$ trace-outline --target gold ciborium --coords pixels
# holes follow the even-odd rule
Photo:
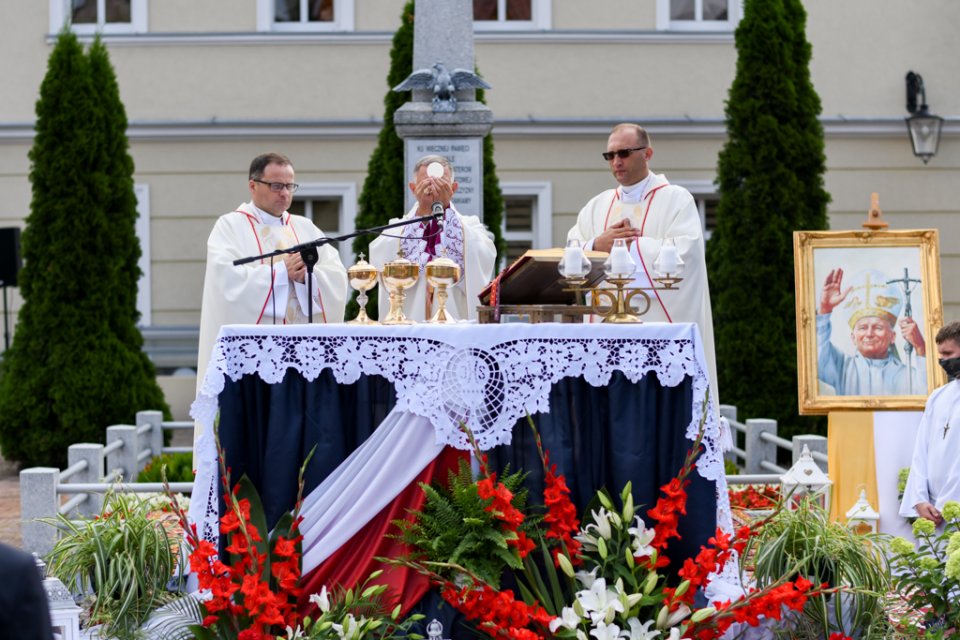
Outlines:
[[[427,281],[436,290],[438,303],[437,311],[428,322],[433,323],[451,323],[455,321],[447,312],[445,308],[448,295],[447,289],[459,282],[461,275],[461,270],[458,264],[444,255],[439,258],[435,258],[428,263],[425,269]]]
[[[398,259],[385,263],[382,272],[383,285],[389,291],[390,309],[386,318],[380,322],[385,325],[404,324],[413,324],[411,320],[407,319],[403,310],[403,304],[405,297],[405,290],[415,285],[419,275],[419,265],[398,255]]]
[[[378,269],[366,262],[365,255],[361,252],[358,262],[347,270],[349,283],[351,287],[359,292],[357,300],[359,307],[359,312],[356,318],[348,322],[348,324],[380,324],[368,317],[365,308],[368,301],[367,291],[377,286]]]

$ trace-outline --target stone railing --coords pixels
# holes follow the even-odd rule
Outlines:
[[[797,435],[790,440],[777,436],[777,421],[770,419],[749,419],[742,423],[737,420],[737,407],[729,405],[720,405],[720,412],[728,421],[732,430],[734,447],[727,455],[727,459],[732,460],[742,472],[737,475],[727,475],[727,484],[750,484],[779,483],[779,477],[789,470],[777,464],[780,449],[790,451],[791,465],[798,460],[805,444],[813,458],[828,474],[827,437],[813,435]]]
[[[193,430],[193,422],[163,422],[161,411],[141,411],[136,414],[136,425],[114,425],[106,428],[106,444],[83,443],[71,445],[68,449],[68,467],[62,470],[49,467],[35,467],[20,471],[21,537],[23,549],[43,555],[51,550],[56,541],[58,533],[55,527],[37,520],[41,518],[53,518],[60,514],[73,518],[88,518],[100,513],[104,494],[108,491],[138,493],[159,492],[163,490],[162,483],[135,483],[136,477],[150,459],[162,453],[192,452],[191,447],[164,447],[164,430]],[[193,482],[170,484],[173,492],[192,493]]]

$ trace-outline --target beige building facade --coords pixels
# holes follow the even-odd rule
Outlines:
[[[248,199],[246,173],[250,158],[266,150],[279,150],[292,158],[300,186],[296,206],[329,234],[352,231],[358,196],[381,123],[391,42],[404,2],[393,0],[6,0],[7,14],[17,19],[0,46],[5,89],[0,100],[0,227],[23,226],[30,205],[29,161],[35,101],[57,31],[66,20],[87,42],[98,29],[104,34],[126,108],[140,204],[145,277],[140,291],[143,323],[152,327],[198,325],[207,236],[216,217]],[[646,124],[656,149],[651,167],[697,195],[708,227],[713,212],[717,155],[725,140],[724,103],[737,66],[733,32],[741,12],[740,0],[476,0],[475,47],[478,68],[493,88],[486,95],[494,116],[495,161],[508,204],[506,234],[514,254],[528,247],[560,246],[579,209],[592,195],[615,184],[600,156],[609,128],[621,120]],[[807,1],[807,36],[813,47],[812,77],[823,106],[831,228],[858,228],[875,190],[892,229],[939,228],[946,318],[960,320],[960,283],[951,276],[960,268],[960,50],[956,34],[960,1],[847,0],[836,3]],[[910,69],[924,76],[930,110],[946,119],[938,154],[926,165],[913,156],[905,127],[905,75]],[[21,301],[12,289],[12,319]],[[344,263],[354,260],[345,246]]]

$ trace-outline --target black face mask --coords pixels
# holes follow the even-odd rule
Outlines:
[[[949,380],[951,380],[960,377],[960,357],[953,357],[955,358],[943,359],[939,359],[939,363],[946,373]]]

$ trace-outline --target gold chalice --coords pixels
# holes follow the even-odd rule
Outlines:
[[[455,321],[446,311],[445,306],[448,295],[447,289],[457,283],[461,276],[461,270],[458,264],[446,257],[445,252],[441,257],[435,258],[428,263],[425,268],[427,281],[437,291],[438,307],[436,312],[428,322],[433,323],[451,323]]]
[[[351,287],[359,292],[357,300],[359,307],[359,312],[356,318],[348,322],[348,324],[380,324],[376,321],[371,319],[367,315],[365,308],[368,301],[367,291],[377,286],[378,269],[365,261],[365,255],[361,252],[358,262],[347,270],[349,283]]]
[[[390,309],[386,318],[380,322],[385,325],[404,324],[413,324],[411,320],[407,319],[403,310],[403,304],[405,297],[405,290],[415,285],[419,275],[419,265],[398,255],[398,259],[385,263],[382,272],[383,285],[389,290]]]

